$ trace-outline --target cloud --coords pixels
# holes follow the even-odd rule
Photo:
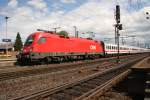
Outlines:
[[[33,7],[38,10],[43,10],[47,9],[47,3],[43,0],[31,0],[27,2],[31,7]]]
[[[64,6],[60,3],[55,3],[52,5],[53,11],[57,11],[63,9],[60,7]]]
[[[8,6],[12,7],[14,7],[12,8],[17,7],[18,3],[18,1],[16,0],[10,0],[10,3],[9,1]]]
[[[63,3],[69,4],[72,3],[76,3],[76,0],[59,0]]]
[[[52,5],[56,3],[56,2],[50,5],[52,6],[48,7],[48,3],[43,0],[29,0],[26,5],[20,7],[16,7],[13,11],[7,9],[10,7],[5,8],[5,10],[1,11],[0,14],[3,12],[4,14],[7,10],[7,13],[11,13],[11,17],[8,22],[8,28],[9,37],[15,39],[17,32],[20,32],[24,40],[30,34],[38,29],[38,28],[50,30],[53,30],[54,27],[62,27],[57,31],[64,30],[69,31],[71,35],[74,35],[74,30],[73,26],[77,26],[78,29],[80,33],[78,34],[84,33],[88,31],[91,31],[96,33],[96,39],[100,40],[104,40],[104,38],[110,37],[110,38],[114,37],[114,29],[113,25],[115,24],[114,14],[116,1],[115,3],[113,0],[89,0],[81,5],[69,11],[65,12],[63,8],[62,9],[58,9],[59,7],[57,6],[64,6],[63,4],[61,5],[56,5],[55,4],[56,8]],[[139,39],[144,41],[144,39],[148,39],[149,38],[144,38],[145,34],[147,34],[150,32],[149,28],[150,26],[149,22],[146,18],[146,16],[145,12],[148,11],[149,13],[150,6],[146,6],[138,10],[134,11],[129,11],[127,4],[123,3],[127,0],[120,0],[122,1],[120,5],[121,7],[121,22],[123,25],[123,29],[124,30],[120,31],[121,35],[129,35],[136,34]],[[3,23],[2,26],[5,27],[5,23]],[[4,29],[1,33],[5,33]],[[43,12],[43,9],[47,9],[46,11],[44,10]],[[51,10],[53,8],[56,10]]]
[[[102,32],[106,33],[112,30],[113,28],[114,16],[113,18],[114,14],[113,16],[114,12],[112,8],[111,10],[111,7],[107,6],[109,7],[105,8],[106,5],[95,2],[90,2],[86,3],[74,10],[66,14],[62,20],[64,20],[64,23],[67,23],[73,26],[76,25],[80,31],[84,31],[82,32],[89,31],[93,31],[99,33],[104,33]],[[109,14],[108,12],[109,10]]]

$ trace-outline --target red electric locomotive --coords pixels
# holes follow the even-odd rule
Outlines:
[[[30,35],[27,39],[25,43],[22,51],[17,57],[18,62],[24,63],[36,61],[46,61],[44,62],[59,61],[76,59],[97,58],[96,57],[104,56],[105,52],[104,51],[104,43],[101,41],[90,40],[88,39],[83,38],[67,37],[55,34],[54,32],[48,31],[42,31],[40,32],[36,32]]]

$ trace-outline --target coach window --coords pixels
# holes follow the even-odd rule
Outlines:
[[[108,49],[107,45],[106,48],[107,49]]]
[[[107,49],[109,49],[109,46],[107,46]]]
[[[46,39],[47,38],[43,37],[39,39],[38,41],[39,45],[41,43],[45,43]]]
[[[107,49],[109,49],[109,46],[106,46]]]

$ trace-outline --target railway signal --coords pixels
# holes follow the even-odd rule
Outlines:
[[[116,5],[116,22],[119,23],[120,23],[120,6],[118,5]]]
[[[149,12],[146,12],[147,17],[145,18],[148,19],[150,18],[148,15],[149,15]]]
[[[119,30],[122,30],[122,24],[120,24],[120,6],[118,5],[116,5],[116,11],[115,18],[116,22],[115,27],[115,43],[117,44],[118,48],[118,53],[117,60],[117,64],[119,61],[119,39],[120,33],[119,35]],[[117,42],[116,40],[117,38]]]

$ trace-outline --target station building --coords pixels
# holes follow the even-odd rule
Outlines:
[[[15,51],[14,50],[14,44],[12,43],[0,43],[0,54],[5,54],[7,50],[9,52]]]

